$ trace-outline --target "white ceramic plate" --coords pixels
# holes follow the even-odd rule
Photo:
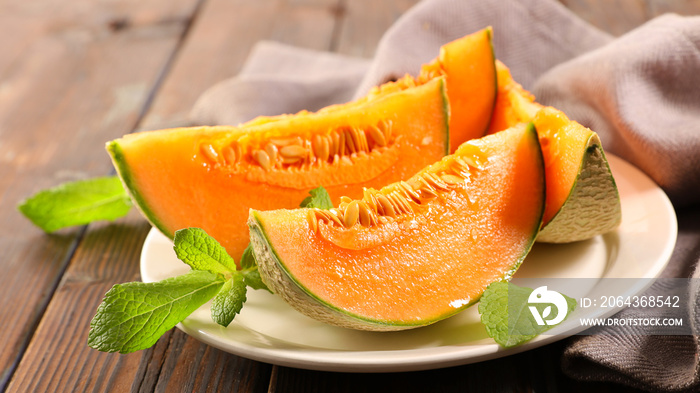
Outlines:
[[[203,306],[178,326],[186,333],[210,345],[231,353],[255,360],[281,365],[309,369],[351,372],[385,372],[420,370],[464,364],[499,357],[534,348],[576,333],[583,329],[576,327],[557,326],[556,334],[539,337],[523,345],[509,349],[502,349],[489,338],[480,322],[476,306],[453,317],[426,327],[405,331],[385,333],[365,332],[329,326],[308,318],[294,310],[276,296],[260,290],[248,290],[248,299],[241,313],[227,329],[211,321],[209,305]],[[565,245],[536,244],[516,275],[514,282],[529,276],[544,279],[552,277],[617,278],[653,278],[658,276],[669,260],[677,236],[677,223],[673,208],[665,194],[644,174],[619,158],[607,155],[619,189],[622,203],[622,223],[617,231],[587,241]],[[148,235],[142,251],[141,270],[143,282],[150,282],[185,273],[190,269],[176,258],[171,241],[154,229]],[[649,284],[649,280],[628,280],[636,284],[615,288],[615,294],[606,289],[605,295],[631,295],[641,292]],[[599,310],[579,309],[568,320],[584,317],[600,317]],[[599,285],[594,281],[587,293],[568,294],[574,296],[595,296]],[[617,310],[609,309],[605,316]]]

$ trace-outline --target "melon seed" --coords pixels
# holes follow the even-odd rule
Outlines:
[[[278,149],[275,144],[269,143],[265,146],[265,151],[269,158],[271,167],[272,166],[274,166],[277,161]]]
[[[357,201],[353,201],[353,202],[349,204],[345,210],[344,214],[343,223],[346,228],[352,227],[357,221],[359,217],[359,209],[360,211],[359,205]]]
[[[445,191],[449,189],[448,185],[445,183],[438,177],[435,174],[427,172],[424,176],[428,182],[436,188]]]
[[[314,211],[313,210],[309,210],[307,214],[307,219],[312,230],[312,232],[316,233],[318,229],[318,226],[317,217]]]
[[[396,217],[396,212],[388,198],[384,195],[380,193],[381,194],[377,194],[376,198],[378,203],[382,210],[384,216]]]
[[[337,147],[336,154],[340,156],[344,156],[346,148],[345,147],[345,133],[341,131],[336,134],[338,137],[338,142]]]
[[[273,138],[268,141],[272,143],[279,147],[282,147],[290,145],[302,145],[304,142],[302,138],[298,136],[294,137],[282,138]]]
[[[481,168],[481,165],[480,165],[471,157],[464,155],[466,156],[461,156],[462,159],[472,167],[477,168]]]
[[[305,157],[308,151],[302,146],[298,145],[288,145],[283,147],[279,150],[279,154],[284,158],[294,158],[301,159]]]
[[[238,158],[234,150],[231,146],[227,146],[222,149],[222,154],[225,160],[228,164],[232,165],[236,163]]]
[[[378,146],[382,147],[386,146],[386,139],[383,133],[375,126],[370,126],[368,129],[368,133],[370,137],[374,142]]]
[[[282,157],[282,163],[285,164],[289,165],[298,163],[299,162],[302,160],[302,157]]]
[[[357,151],[352,135],[354,130],[350,129],[344,131],[344,137],[346,145],[346,150],[348,155],[349,155]]]
[[[313,151],[314,155],[321,161],[327,161],[329,157],[329,144],[327,139],[324,136],[316,134],[318,135],[314,135],[312,143]]]
[[[268,155],[265,151],[261,150],[255,150],[253,153],[253,157],[262,168],[266,170],[266,171],[271,169],[271,165],[269,156]]]
[[[464,183],[464,179],[460,177],[445,173],[440,176],[441,180],[447,184],[448,185],[452,186],[456,186]]]
[[[363,131],[356,129],[355,132],[359,146],[359,151],[364,152],[370,152],[367,140],[366,133]]]
[[[355,202],[358,206],[359,210],[358,215],[360,223],[362,226],[366,227],[370,226],[371,222],[370,214],[369,210],[367,206],[364,202]],[[347,212],[346,210],[346,214],[347,216]]]
[[[389,141],[391,137],[393,124],[391,120],[385,119],[379,123],[379,127],[383,132],[385,136],[386,141]]]
[[[217,163],[218,161],[218,154],[214,147],[210,144],[203,144],[200,149],[202,153],[207,159],[213,163]]]
[[[342,217],[342,212],[341,212],[337,209],[334,208],[327,211],[328,213],[328,217],[334,222],[340,226],[344,226],[344,224],[340,217]]]
[[[420,202],[420,198],[419,194],[415,192],[415,191],[409,184],[402,180],[399,184],[402,189],[403,189],[406,196],[414,200],[418,203]]]

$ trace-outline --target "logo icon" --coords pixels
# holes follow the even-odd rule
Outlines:
[[[547,325],[556,325],[564,320],[568,312],[567,302],[564,296],[558,292],[547,289],[547,286],[542,286],[537,288],[529,295],[528,304],[551,304],[544,309],[541,315],[536,306],[528,306],[529,309],[538,325],[542,326]],[[547,319],[552,313],[552,305],[556,306],[557,312],[553,318]]]

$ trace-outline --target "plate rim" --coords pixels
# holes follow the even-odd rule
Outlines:
[[[283,366],[322,371],[351,372],[393,372],[426,370],[473,363],[507,356],[530,350],[569,337],[586,329],[585,327],[572,328],[554,335],[542,335],[522,345],[505,349],[495,343],[470,345],[466,354],[463,346],[450,345],[422,348],[371,351],[361,350],[355,351],[328,349],[303,348],[298,344],[290,344],[299,347],[294,349],[257,346],[247,342],[222,340],[211,332],[200,330],[190,324],[186,319],[176,327],[201,342],[232,354],[253,360]],[[660,206],[671,229],[657,258],[644,272],[647,276],[639,279],[657,278],[668,264],[677,240],[677,219],[674,208],[668,197],[659,186],[640,170],[624,160],[612,154],[606,153],[612,171],[621,171],[632,178],[634,184],[640,182],[651,186],[658,195]],[[148,233],[143,246],[140,259],[140,268],[141,278],[146,277],[145,268],[149,262],[147,258],[149,247],[157,236],[165,237],[154,226]],[[235,329],[243,334],[265,335],[238,324],[235,319],[227,329]],[[647,284],[641,284],[621,294],[622,296],[633,295],[643,292],[651,283],[651,279]],[[594,316],[599,317],[608,317],[622,308],[611,308]],[[267,337],[273,341],[282,340]]]

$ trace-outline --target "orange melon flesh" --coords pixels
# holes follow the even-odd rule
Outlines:
[[[323,184],[335,202],[342,195],[361,196],[363,187],[377,187],[412,175],[425,166],[438,160],[446,154],[448,145],[448,112],[443,79],[439,78],[424,85],[386,96],[361,106],[351,106],[346,110],[339,109],[331,113],[307,114],[257,126],[243,127],[201,127],[154,131],[129,135],[109,143],[107,148],[126,187],[146,218],[166,235],[172,237],[176,230],[188,227],[199,227],[219,241],[234,258],[238,259],[248,243],[247,219],[249,208],[264,210],[297,207],[311,189]],[[317,134],[328,134],[340,127],[366,129],[383,121],[392,121],[392,142],[369,153],[356,153],[350,156],[338,157],[332,162],[315,161],[298,168],[275,168],[265,170],[248,156],[235,164],[228,163],[221,151],[234,140],[248,150],[260,148],[271,139],[297,136],[309,141]],[[213,160],[204,153],[210,147],[219,154]]]
[[[519,127],[464,144],[455,153],[428,167],[405,183],[420,184],[419,177],[429,173],[440,174],[451,173],[456,157],[471,157],[473,162],[484,156],[482,170],[471,166],[462,183],[423,203],[409,202],[414,211],[367,227],[359,224],[346,228],[319,220],[315,231],[308,217],[309,209],[265,211],[251,211],[249,221],[252,242],[262,277],[269,287],[301,312],[330,324],[365,330],[396,330],[425,325],[450,316],[476,302],[490,282],[509,279],[530,250],[541,224],[545,194],[544,168],[537,136],[533,127]],[[388,195],[402,187],[397,183],[373,192]]]
[[[492,43],[492,27],[480,31],[449,43],[442,46],[438,58],[432,63],[424,66],[421,72],[421,76],[431,74],[430,69],[434,67],[441,69],[441,74],[446,76],[451,110],[450,128],[451,132],[450,140],[452,152],[456,150],[463,142],[484,136],[488,128],[490,116],[495,105],[497,94],[497,76],[494,64],[495,60]]]
[[[498,91],[496,101],[491,118],[487,134],[490,134],[507,129],[521,122],[530,122],[542,107],[542,106],[534,101],[535,97],[512,78],[510,71],[502,62],[496,60]]]
[[[588,142],[594,133],[576,122],[569,120],[564,113],[551,107],[545,107],[534,117],[534,123],[537,128],[545,162],[545,170],[547,182],[547,201],[542,225],[547,225],[563,206],[569,196],[579,174]]]
[[[489,27],[453,41],[441,46],[438,56],[428,64],[423,65],[417,77],[407,75],[394,82],[389,82],[373,88],[366,96],[355,101],[353,105],[360,105],[385,95],[423,84],[442,76],[446,79],[448,97],[450,104],[450,140],[451,152],[455,151],[460,144],[469,140],[482,137],[487,131],[491,114],[496,103],[497,83],[494,52],[492,42],[493,28]],[[243,125],[259,125],[287,118],[291,115],[281,115],[270,117],[257,117]],[[347,105],[333,105],[320,110],[325,113]],[[305,114],[309,112],[303,111],[298,114]]]
[[[619,226],[621,215],[619,195],[597,134],[576,122],[569,119],[563,112],[551,107],[545,107],[534,101],[534,96],[513,80],[508,67],[497,61],[499,88],[498,98],[491,120],[489,135],[522,122],[534,122],[538,132],[546,167],[547,198],[542,230],[537,241],[563,243],[584,240],[607,232]]]

